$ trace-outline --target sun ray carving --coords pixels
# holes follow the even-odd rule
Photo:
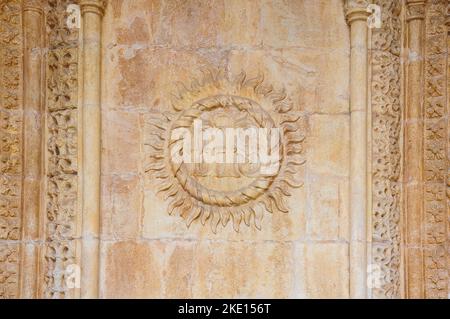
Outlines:
[[[194,79],[190,84],[176,83],[177,91],[172,97],[171,111],[146,116],[144,120],[145,138],[144,146],[146,157],[145,172],[153,182],[158,194],[168,203],[168,214],[182,216],[188,227],[194,222],[208,223],[215,234],[219,225],[226,226],[230,221],[235,231],[239,231],[240,224],[254,225],[259,231],[264,213],[288,213],[289,209],[286,200],[291,194],[291,189],[300,187],[304,184],[297,179],[301,168],[305,162],[303,151],[305,137],[301,122],[302,114],[294,110],[293,105],[284,90],[275,90],[273,86],[265,83],[263,74],[259,74],[255,77],[248,77],[244,71],[236,76],[226,76],[223,72],[207,70],[201,79]],[[199,169],[195,165],[176,163],[170,159],[174,148],[182,149],[182,140],[171,140],[173,130],[179,128],[190,128],[195,119],[201,119],[217,128],[222,118],[227,118],[224,122],[233,125],[249,124],[261,128],[280,128],[280,161],[276,174],[266,175],[246,172],[244,176],[242,167],[237,165],[231,167],[216,167],[224,164],[217,164],[213,168],[204,166]]]

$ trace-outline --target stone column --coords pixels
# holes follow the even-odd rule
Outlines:
[[[407,41],[406,82],[406,102],[405,119],[404,180],[405,215],[404,222],[406,227],[405,232],[405,240],[406,298],[424,298],[423,285],[424,281],[423,274],[423,266],[424,262],[422,245],[423,219],[423,127],[423,101],[424,97],[423,90],[423,42],[424,22],[425,0],[407,0],[406,6]]]
[[[368,210],[367,177],[368,173],[367,166],[367,153],[368,143],[367,139],[368,65],[368,30],[367,19],[370,15],[367,11],[368,2],[348,0],[346,4],[346,16],[347,22],[350,27],[350,43],[351,47],[350,58],[350,129],[351,139],[350,180],[350,292],[350,298],[366,298],[367,294],[366,272],[367,264],[367,220]]]
[[[100,73],[101,65],[101,26],[106,2],[102,0],[81,0],[80,5],[83,23],[83,78],[82,133],[83,139],[82,187],[83,191],[82,238],[82,263],[81,298],[96,298],[99,294],[98,280],[99,264],[99,234],[100,212],[100,178],[101,168],[100,164],[101,150],[101,107],[100,103],[101,93]]]
[[[23,60],[23,102],[24,106],[23,121],[23,157],[22,230],[21,279],[21,298],[35,298],[37,293],[38,253],[38,241],[40,237],[40,225],[42,165],[42,133],[43,128],[42,95],[44,91],[42,77],[42,70],[43,24],[44,14],[41,2],[37,0],[24,0],[23,13],[24,47]]]

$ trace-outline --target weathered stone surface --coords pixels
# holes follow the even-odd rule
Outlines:
[[[307,165],[311,172],[315,174],[319,174],[331,176],[348,176],[349,172],[349,162],[348,164],[350,140],[349,119],[349,115],[324,115],[318,114],[311,116],[310,123],[310,135],[308,141],[309,148],[308,155]]]
[[[348,209],[349,141],[348,90],[349,50],[345,24],[340,1],[319,1],[314,5],[304,2],[282,4],[227,1],[173,3],[153,1],[135,1],[132,5],[113,0],[106,13],[103,34],[105,46],[104,76],[111,80],[104,84],[103,203],[104,238],[110,240],[133,240],[119,243],[110,242],[102,249],[107,257],[105,273],[121,272],[114,264],[136,258],[135,269],[125,277],[114,277],[111,283],[105,282],[105,296],[124,296],[125,291],[135,296],[198,297],[264,297],[329,296],[345,297],[345,263],[348,257],[343,253],[348,234]],[[297,170],[305,186],[292,191],[286,202],[290,212],[263,214],[261,230],[241,224],[237,233],[230,222],[224,227],[219,225],[215,233],[197,221],[187,228],[182,216],[167,215],[167,204],[156,191],[154,178],[145,174],[149,154],[144,149],[152,140],[146,127],[153,117],[171,110],[171,96],[180,86],[174,82],[187,83],[199,77],[205,68],[222,69],[235,76],[244,70],[250,78],[264,73],[264,81],[273,84],[275,89],[284,89],[293,103],[291,113],[302,117],[301,127],[308,139],[303,150],[308,163]],[[311,288],[318,275],[307,270],[320,262],[321,267],[332,267],[337,261],[344,265],[332,271],[330,281],[324,281],[317,289]],[[339,241],[338,251],[321,260],[327,249],[319,249],[315,241]],[[155,273],[147,288],[137,281],[140,273],[149,275],[150,270]],[[142,239],[134,238],[137,228]],[[215,21],[210,26],[204,21]]]
[[[138,174],[141,166],[140,155],[141,148],[140,144],[141,134],[138,114],[131,112],[117,111],[105,112],[102,119],[103,125],[103,134],[102,153],[104,160],[102,161],[103,175],[116,174]]]
[[[308,298],[349,298],[349,275],[348,271],[349,263],[349,258],[348,245],[345,243],[317,243],[308,245],[304,248],[306,251],[306,293]]]
[[[140,181],[138,175],[113,175],[103,177],[103,185],[102,196],[105,200],[102,210],[102,225],[103,229],[102,236],[105,239],[110,240],[114,239],[121,240],[133,238],[135,239],[140,237],[141,214],[142,202],[142,194],[140,191]]]
[[[449,4],[447,0],[290,0],[282,1],[258,0],[1,0],[0,11],[0,298],[449,298],[449,197],[448,52]],[[173,159],[188,153],[188,145],[171,135],[181,128],[193,135],[197,121],[219,134],[251,128],[281,129],[278,151],[273,147],[270,155],[280,154],[279,166],[272,173],[264,174],[265,163],[216,162],[178,163]],[[238,155],[242,148],[233,141],[229,155]],[[203,155],[212,142],[198,146]]]
[[[258,298],[266,297],[279,298],[293,297],[294,274],[293,269],[295,263],[292,244],[255,242],[205,241],[200,242],[171,240],[154,240],[150,241],[105,243],[103,247],[105,254],[105,275],[102,280],[105,297],[162,298]]]

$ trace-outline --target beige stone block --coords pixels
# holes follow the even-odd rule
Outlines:
[[[231,74],[238,74],[244,70],[249,76],[254,77],[260,73],[264,74],[266,82],[278,89],[285,88],[288,96],[293,102],[295,111],[306,111],[310,113],[332,114],[348,113],[349,105],[349,90],[348,74],[349,70],[348,53],[339,51],[327,53],[322,50],[291,48],[290,49],[252,50],[231,50],[229,61]]]
[[[262,42],[265,46],[274,47],[284,47],[288,46],[301,47],[328,48],[345,48],[349,47],[348,28],[345,21],[342,1],[338,0],[331,0],[273,1],[265,0],[261,2],[261,20],[260,24],[262,36]]]
[[[163,201],[160,197],[156,195],[154,190],[150,189],[144,191],[143,206],[142,231],[142,236],[147,239],[168,238],[185,238],[196,239],[195,232],[194,234],[189,231],[182,217],[178,216],[171,216],[168,214],[167,203]]]
[[[105,22],[105,28],[103,32],[106,38],[114,38],[119,43],[133,43],[140,42],[149,44],[174,48],[205,48],[236,45],[279,47],[297,47],[344,48],[349,46],[348,32],[344,17],[344,12],[342,2],[338,0],[310,0],[274,2],[266,0],[262,1],[242,0],[225,0],[202,1],[196,0],[182,1],[170,1],[138,0],[130,2],[119,0],[111,0],[104,18]]]
[[[349,127],[349,115],[312,115],[310,119],[310,135],[308,141],[307,170],[314,174],[322,174],[334,176],[348,176],[349,172],[349,140],[350,136]]]
[[[105,39],[113,39],[120,44],[147,43],[153,43],[153,34],[152,30],[158,14],[159,13],[160,1],[148,0],[136,0],[132,1],[116,0],[110,0],[103,18],[103,22],[102,37]]]
[[[201,1],[197,0],[185,1],[135,0],[131,1],[117,0],[111,0],[111,11],[105,17],[105,21],[110,21],[109,28],[105,33],[116,38],[117,43],[131,43],[142,42],[147,44],[175,48],[192,48],[213,47],[218,45],[224,24],[224,0]]]
[[[173,111],[171,104],[172,94],[177,94],[179,89],[184,84],[188,88],[193,80],[201,78],[203,70],[209,69],[226,68],[228,55],[228,51],[219,49],[203,50],[176,50],[167,48],[155,47],[148,48],[139,44],[135,45],[117,45],[110,43],[105,50],[105,64],[104,77],[110,79],[108,84],[104,83],[103,103],[104,108],[121,109],[135,109],[165,111]]]
[[[292,243],[294,251],[293,255],[294,261],[294,265],[293,280],[294,278],[293,286],[293,290],[292,294],[289,298],[302,298],[304,299],[308,297],[307,291],[307,282],[306,278],[307,272],[306,245],[304,242],[297,241]]]
[[[123,176],[103,176],[102,185],[102,238],[109,239],[116,239],[120,240],[134,238],[138,238],[141,221],[142,193],[140,183],[140,179],[138,175],[127,175]]]
[[[193,280],[192,293],[194,298],[286,298],[292,295],[294,279],[293,275],[295,266],[293,258],[293,249],[292,244],[273,243],[231,242],[201,242],[196,249],[194,270],[195,276]]]
[[[245,0],[228,0],[224,2],[224,9],[223,30],[218,44],[224,45],[243,46],[257,47],[263,44],[262,40],[263,38],[261,20],[262,3],[257,1]]]
[[[347,178],[339,178],[316,176],[308,176],[306,187],[308,194],[308,204],[307,227],[308,238],[315,240],[348,240],[349,211],[348,198],[348,192],[349,188]]]
[[[128,46],[118,46],[114,43],[109,43],[105,49],[105,53],[104,64],[106,65],[103,78],[109,79],[110,83],[104,83],[103,98],[103,108],[130,108],[143,107],[149,105],[149,95],[154,85],[151,71],[150,62],[147,58],[145,46],[139,44]]]
[[[344,243],[308,243],[306,246],[306,289],[308,298],[349,298],[349,276],[348,269],[349,265],[348,260],[348,244]]]
[[[102,297],[109,298],[262,298],[286,298],[292,296],[294,284],[294,270],[296,261],[292,244],[284,243],[205,241],[200,242],[186,241],[157,241],[104,243],[102,251],[104,262],[104,268],[101,274]],[[299,260],[300,269],[303,269],[302,260]]]
[[[140,159],[140,134],[139,117],[137,113],[116,111],[111,111],[103,114],[102,166],[102,174],[119,174],[128,173],[135,174],[139,173],[141,164]]]
[[[190,1],[174,1],[172,2],[162,1],[160,9],[158,13],[159,19],[155,29],[155,43],[159,45],[174,47],[205,48],[217,46],[219,43],[224,22],[224,0],[219,0],[203,1],[194,0]]]
[[[156,242],[152,245],[129,241],[124,242],[108,243],[102,243],[102,252],[104,263],[103,268],[100,273],[101,277],[100,288],[101,286],[101,297],[106,298],[161,298],[163,289],[162,284],[162,260],[160,252],[164,248],[160,243]]]
[[[305,187],[291,190],[292,196],[287,199],[288,206],[290,209],[288,213],[275,213],[265,212],[261,225],[261,230],[258,230],[254,225],[248,226],[242,222],[237,233],[231,221],[224,227],[221,223],[217,228],[217,232],[213,233],[208,220],[204,226],[199,220],[194,221],[188,229],[183,217],[168,214],[167,205],[159,196],[156,196],[154,191],[150,189],[145,191],[143,202],[143,220],[142,233],[143,237],[148,239],[167,238],[201,239],[222,240],[268,240],[287,241],[305,238],[306,230],[306,202]]]
[[[196,255],[195,242],[184,242],[178,241],[176,242],[170,242],[165,244],[165,255],[163,272],[164,290],[164,298],[192,298],[192,287],[195,277],[193,270],[194,268],[195,261],[198,257]]]

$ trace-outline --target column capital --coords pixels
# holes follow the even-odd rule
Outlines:
[[[362,21],[367,21],[368,17],[370,16],[370,12],[367,9],[369,5],[369,1],[367,0],[346,0],[345,5],[345,17],[348,25],[350,25],[354,22],[364,20]]]
[[[409,22],[413,20],[424,20],[425,16],[425,8],[426,0],[407,0],[406,5],[406,21]]]
[[[40,14],[44,14],[44,9],[43,11],[44,6],[42,0],[24,0],[23,5],[23,10],[24,12],[28,11],[32,11],[36,12]]]
[[[88,12],[95,13],[101,16],[103,16],[107,4],[107,0],[81,0],[80,3],[81,14],[83,15]]]

